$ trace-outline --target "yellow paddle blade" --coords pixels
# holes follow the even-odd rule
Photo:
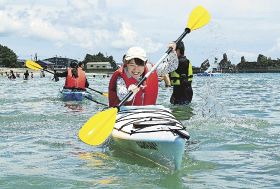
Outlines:
[[[101,144],[108,138],[112,131],[114,127],[118,110],[117,108],[110,108],[110,109],[100,112],[91,117],[84,125],[80,130],[79,133],[79,138],[85,143],[91,145],[99,145]]]
[[[25,64],[25,66],[29,68],[37,71],[41,69],[44,69],[41,67],[42,66],[37,63],[31,60],[27,60]]]
[[[192,11],[188,21],[187,27],[192,30],[194,30],[202,27],[207,24],[210,20],[210,16],[211,17],[207,10],[201,6],[198,6]]]
[[[105,93],[104,91],[103,96],[108,97],[108,93],[106,91]]]

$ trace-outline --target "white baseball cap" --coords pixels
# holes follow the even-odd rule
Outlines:
[[[134,58],[138,58],[144,61],[147,61],[147,57],[146,53],[144,49],[140,47],[133,47],[129,48],[126,54],[125,59],[126,60],[128,61]]]

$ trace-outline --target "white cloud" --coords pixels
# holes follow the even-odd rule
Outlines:
[[[44,39],[55,41],[65,41],[66,37],[66,36],[65,32],[55,28],[55,26],[48,22],[42,20],[38,18],[33,18],[30,22],[30,27],[27,28],[26,33],[27,33],[32,36],[37,36]]]
[[[273,59],[280,58],[280,37],[278,38],[277,38],[273,46],[271,46],[273,47],[264,52],[264,55],[272,58]]]
[[[3,11],[0,11],[0,35],[3,34],[7,34],[15,32],[19,30],[22,26],[20,22],[12,17],[10,15]]]
[[[244,56],[247,62],[248,61],[256,61],[257,59],[258,54],[253,52],[241,51],[231,49],[226,52],[228,56],[228,58],[233,64],[237,64],[241,61],[241,57]]]
[[[124,48],[131,46],[135,44],[137,40],[137,33],[134,31],[129,23],[123,22],[117,36],[116,35],[117,39],[112,42],[112,46],[116,48]]]
[[[40,45],[45,47],[49,46],[49,50],[42,51],[47,54],[54,51],[62,52],[64,56],[75,58],[75,56],[81,57],[90,52],[96,52],[104,50],[115,57],[121,58],[121,54],[130,46],[142,46],[152,57],[159,58],[165,50],[168,42],[176,39],[184,28],[190,11],[198,5],[203,5],[212,14],[212,19],[208,25],[189,35],[185,38],[189,55],[198,64],[209,56],[222,56],[222,53],[227,52],[229,57],[237,57],[239,62],[241,56],[250,59],[263,52],[275,56],[279,53],[280,24],[278,20],[280,13],[278,9],[280,2],[276,0],[265,1],[261,0],[252,1],[248,0],[223,1],[217,0],[191,0],[187,1],[177,0],[170,2],[159,0],[137,0],[133,1],[125,0],[97,0],[93,1],[85,0],[38,1],[20,0],[8,1],[0,0],[0,33],[1,41],[5,41],[7,46],[11,48],[18,48],[19,54],[32,54],[28,50],[33,49],[19,48],[22,40],[26,42],[31,41],[35,44],[38,38]],[[15,44],[12,39],[17,39]],[[83,54],[74,54],[78,52]]]
[[[120,29],[116,40],[112,42],[112,46],[116,48],[122,49],[131,47],[132,46],[140,46],[145,48],[148,54],[149,53],[153,53],[159,50],[160,46],[161,48],[163,44],[155,42],[151,39],[147,37],[144,37],[140,35],[135,31],[134,31],[132,27],[129,23],[124,22],[123,21],[122,26]]]

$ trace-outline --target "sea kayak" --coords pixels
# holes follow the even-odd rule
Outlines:
[[[180,169],[184,153],[186,140],[189,140],[189,135],[182,123],[175,118],[168,109],[158,105],[154,106],[133,106],[121,107],[112,133],[112,138],[115,144],[125,151],[128,151],[152,161],[157,164],[161,165],[168,168],[177,170]]]
[[[91,93],[87,92],[88,91],[76,90],[66,89],[62,89],[61,91],[60,89],[61,97],[64,101],[81,101],[85,98],[89,98],[92,99],[92,97]]]

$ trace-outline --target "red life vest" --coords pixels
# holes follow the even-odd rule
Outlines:
[[[158,76],[155,70],[147,79],[147,80],[141,85],[145,87],[140,87],[140,89],[134,97],[133,101],[127,102],[126,101],[125,105],[132,105],[136,106],[147,105],[155,105],[156,103],[158,92]],[[120,99],[118,98],[116,89],[117,81],[118,77],[121,77],[125,82],[127,88],[132,84],[133,84],[137,85],[138,81],[132,77],[128,78],[124,70],[123,66],[116,71],[115,71],[111,78],[109,85],[109,107],[112,107],[117,105],[120,103]],[[147,67],[148,66],[145,66],[144,75],[149,71]]]
[[[69,68],[67,70],[67,76],[65,82],[64,88],[71,89],[80,89],[85,90],[86,88],[85,83],[86,85],[86,77],[85,72],[81,69],[83,68],[79,68],[77,69],[78,73],[78,77],[76,78],[72,76],[72,72],[71,70],[73,69]]]

